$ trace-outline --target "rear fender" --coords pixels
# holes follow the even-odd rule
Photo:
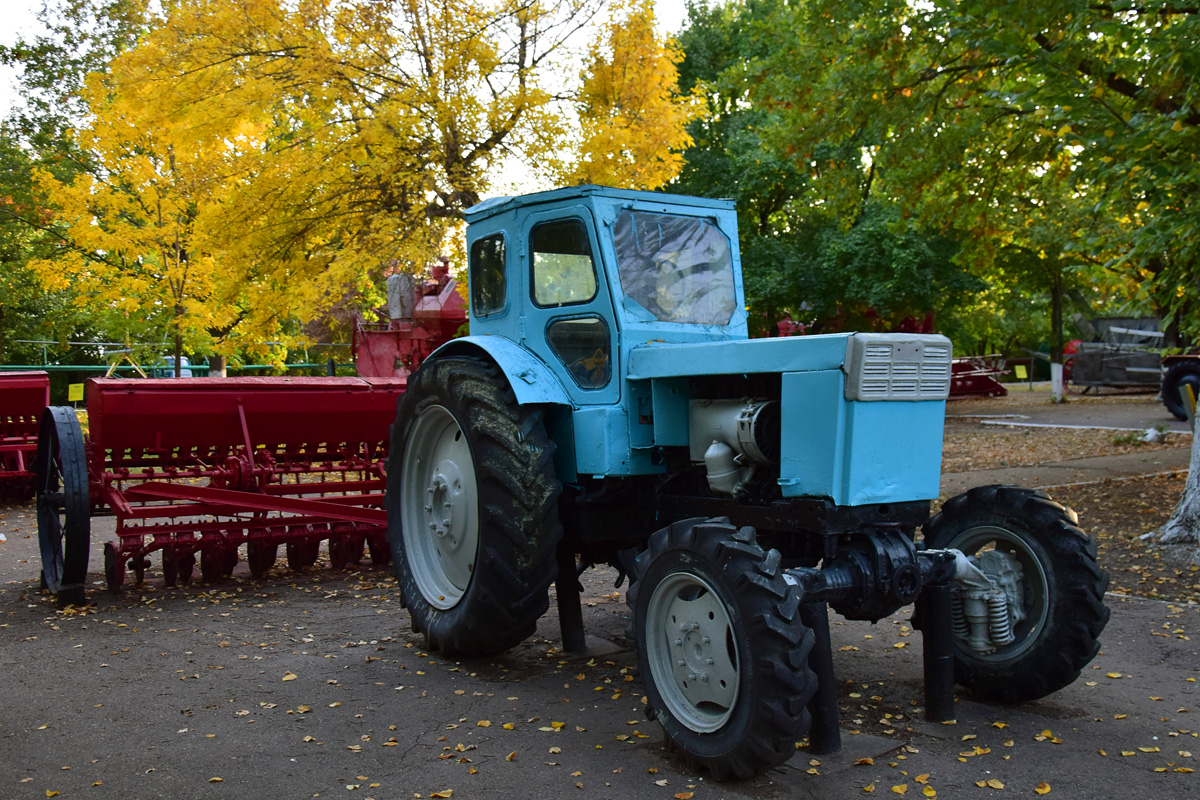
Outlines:
[[[450,356],[465,356],[485,357],[494,363],[504,372],[520,405],[535,404],[548,404],[572,407],[572,403],[560,381],[545,363],[527,349],[502,336],[469,336],[452,340],[436,350],[429,356],[429,360]]]

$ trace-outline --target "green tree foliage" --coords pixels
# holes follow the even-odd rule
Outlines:
[[[1100,3],[1078,0],[940,0],[918,4],[904,0],[811,0],[801,3],[775,4],[772,27],[783,35],[771,55],[759,100],[779,112],[783,123],[772,130],[776,145],[822,176],[822,191],[834,208],[847,209],[857,201],[843,174],[859,170],[853,152],[868,152],[877,168],[876,188],[899,201],[906,217],[957,234],[965,247],[960,260],[981,272],[1007,260],[1008,268],[1045,260],[1060,285],[1070,286],[1074,274],[1085,286],[1150,283],[1155,301],[1163,310],[1183,310],[1199,265],[1200,213],[1190,199],[1200,187],[1200,8],[1172,2]],[[850,158],[828,158],[831,146]]]
[[[763,101],[763,87],[773,80],[778,3],[771,0],[736,1],[716,7],[689,6],[689,26],[679,37],[686,56],[680,68],[682,89],[704,95],[708,113],[689,127],[695,144],[685,152],[686,164],[673,188],[698,195],[731,197],[737,202],[746,287],[754,329],[766,333],[785,313],[821,328],[829,326],[883,329],[923,322],[931,313],[941,319],[982,285],[950,262],[957,248],[952,238],[925,235],[915,228],[903,228],[897,207],[874,187],[876,168],[855,146],[821,144],[824,160],[853,166],[828,174],[823,166],[811,167],[780,142],[778,131],[791,123],[787,110]],[[838,180],[842,205],[833,206],[829,182]]]
[[[93,168],[86,155],[68,134],[88,112],[78,93],[87,74],[101,67],[135,38],[141,17],[142,0],[64,0],[46,4],[40,16],[46,31],[30,40],[18,39],[14,44],[0,47],[0,63],[19,68],[18,84],[21,100],[0,123],[0,360],[9,363],[40,363],[44,355],[53,354],[58,360],[94,360],[97,354],[82,352],[66,343],[72,340],[92,340],[101,335],[95,310],[80,298],[70,284],[48,291],[29,263],[58,253],[63,243],[31,178],[38,169],[67,179]],[[40,340],[59,343],[45,348],[27,341]]]

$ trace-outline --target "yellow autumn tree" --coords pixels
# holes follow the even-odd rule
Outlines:
[[[212,219],[226,190],[237,145],[244,137],[236,130],[198,140],[184,127],[149,118],[140,97],[127,91],[124,75],[119,71],[90,75],[83,96],[93,114],[92,124],[76,133],[77,143],[90,161],[90,170],[64,182],[44,170],[33,175],[58,226],[62,247],[57,257],[30,262],[48,290],[74,286],[76,301],[109,321],[110,331],[132,345],[169,341],[177,359],[185,348],[205,351],[214,329],[229,325],[233,310],[211,303],[222,272],[218,247],[212,237]]]
[[[703,112],[702,99],[679,93],[677,65],[684,57],[673,40],[660,38],[655,31],[654,0],[620,0],[612,7],[612,17],[593,43],[578,98],[579,121],[582,135],[576,162],[562,170],[562,178],[568,183],[595,183],[626,188],[657,189],[678,175],[683,163],[681,151],[693,143],[686,126]]]
[[[461,213],[486,191],[499,160],[514,154],[534,163],[556,159],[563,151],[571,115],[562,81],[571,54],[566,45],[595,16],[600,0],[167,0],[140,40],[88,83],[91,124],[77,135],[97,167],[91,175],[66,184],[42,177],[71,254],[41,269],[47,283],[70,280],[90,299],[129,314],[130,329],[145,322],[184,349],[227,354],[240,350],[268,358],[264,342],[300,343],[302,325],[379,282],[385,267],[423,268],[461,223]],[[654,39],[652,7],[636,3],[626,22],[609,26],[580,99],[587,142],[581,158],[594,166],[577,178],[642,187],[657,186],[674,175],[692,106],[674,94],[676,50]]]

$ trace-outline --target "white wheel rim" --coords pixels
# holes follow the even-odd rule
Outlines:
[[[1049,621],[1050,609],[1050,590],[1049,579],[1041,560],[1024,538],[1006,528],[992,525],[983,525],[966,530],[958,535],[948,546],[961,551],[970,557],[992,548],[1009,553],[1016,557],[1022,568],[1021,592],[1025,618],[1014,629],[1015,640],[1011,644],[1000,647],[994,653],[982,654],[971,649],[967,643],[956,635],[955,639],[960,649],[974,659],[985,661],[1004,662],[1021,655],[1035,645]]]
[[[647,606],[645,632],[648,661],[654,684],[671,714],[692,731],[710,733],[720,729],[729,719],[733,712],[740,684],[740,675],[732,621],[724,604],[708,582],[695,574],[678,572],[668,576],[655,587]]]
[[[467,591],[474,570],[478,547],[478,491],[473,459],[466,437],[452,414],[442,406],[430,406],[423,410],[415,422],[405,452],[402,468],[401,519],[406,556],[413,578],[426,601],[435,608],[445,610],[454,607]]]

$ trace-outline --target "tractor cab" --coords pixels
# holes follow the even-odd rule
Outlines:
[[[467,210],[472,336],[500,335],[531,350],[555,372],[575,405],[613,404],[622,400],[621,375],[631,349],[646,342],[699,342],[748,338],[736,234],[736,214],[732,202],[583,186],[513,198],[495,198]]]

